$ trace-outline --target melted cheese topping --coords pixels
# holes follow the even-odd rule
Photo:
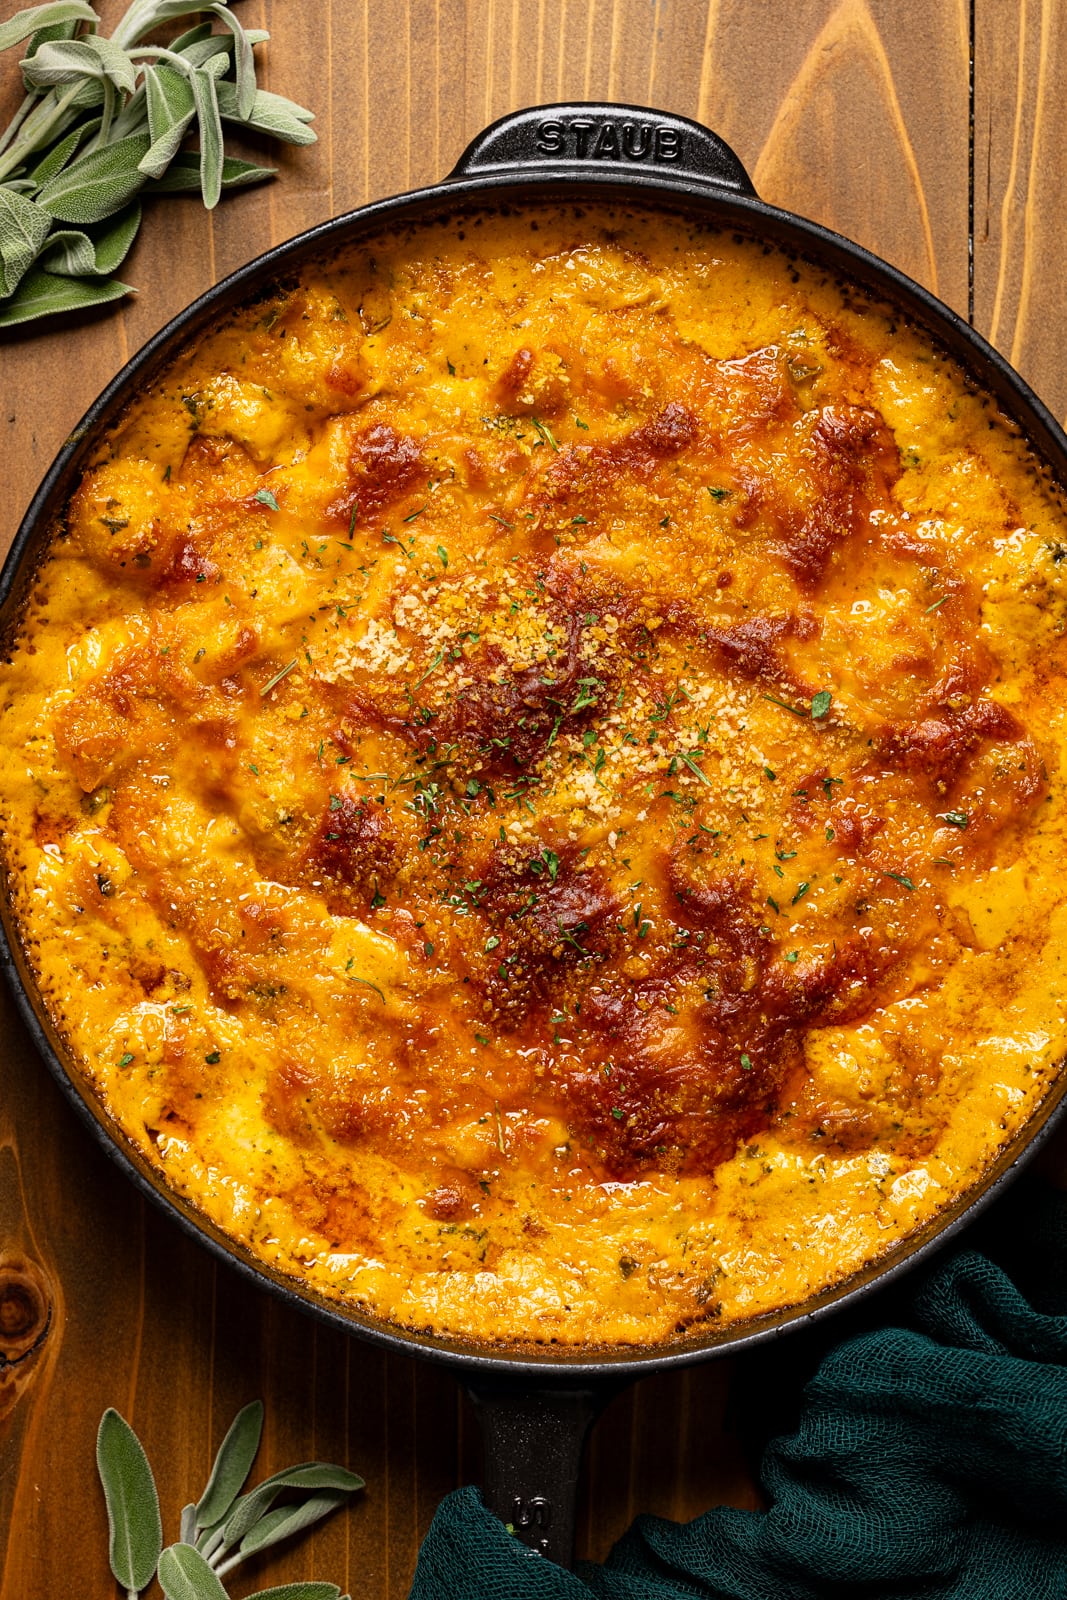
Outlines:
[[[110,1115],[184,1195],[265,1261],[334,1299],[403,1325],[486,1340],[654,1343],[713,1318],[731,1324],[805,1299],[895,1245],[973,1182],[1050,1086],[1065,1044],[1064,516],[1016,436],[925,335],[802,263],[663,213],[566,210],[468,218],[391,237],[255,305],[193,348],[134,405],[85,476],[35,585],[4,679],[1,765],[8,863],[26,944],[57,1022]]]

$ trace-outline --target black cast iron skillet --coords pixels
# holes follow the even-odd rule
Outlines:
[[[436,186],[378,202],[313,229],[263,255],[210,290],[155,336],[105,389],[58,454],[23,521],[0,579],[0,641],[10,636],[41,555],[94,447],[132,398],[191,340],[276,282],[370,235],[413,221],[457,216],[467,208],[556,201],[627,202],[667,208],[760,238],[822,264],[895,306],[930,333],[1020,427],[1054,477],[1067,486],[1067,438],[1047,410],[1005,361],[959,317],[903,274],[837,234],[759,201],[738,158],[720,138],[693,121],[622,105],[567,104],[525,110],[496,121],[470,144],[447,179]],[[164,1182],[105,1116],[49,1017],[17,935],[7,893],[0,897],[1,962],[31,1035],[76,1111],[138,1188],[237,1270],[291,1303],[375,1345],[445,1364],[468,1387],[482,1420],[486,1448],[485,1499],[529,1544],[563,1563],[572,1555],[576,1478],[585,1433],[601,1405],[627,1380],[769,1341],[855,1302],[919,1262],[961,1229],[1008,1184],[1025,1158],[1035,1153],[1067,1109],[1067,1073],[969,1191],[917,1233],[853,1276],[802,1303],[732,1329],[706,1328],[675,1343],[649,1349],[480,1346],[406,1331],[342,1308],[252,1258]]]

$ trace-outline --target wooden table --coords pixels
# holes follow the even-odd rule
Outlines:
[[[1058,112],[1067,86],[1067,26],[1056,0],[315,0],[245,0],[245,22],[270,28],[265,81],[318,111],[316,147],[278,151],[279,181],[226,200],[212,217],[190,200],[157,205],[122,275],[142,292],[119,310],[56,332],[28,332],[0,343],[4,475],[0,546],[5,549],[38,480],[83,409],[132,352],[198,292],[274,242],[367,200],[439,178],[482,125],[514,107],[577,97],[642,103],[701,118],[735,146],[762,196],[843,231],[914,275],[989,335],[1061,417],[1067,405],[1067,305],[1062,298],[1066,172]],[[453,1379],[420,1363],[384,1356],[319,1327],[243,1284],[144,1202],[85,1136],[27,1041],[6,995],[0,996],[0,1353],[14,1358],[48,1329],[27,1359],[0,1365],[0,1600],[116,1595],[106,1564],[106,1521],[94,1469],[94,1433],[104,1407],[116,1405],[140,1431],[157,1470],[170,1538],[180,1504],[198,1491],[222,1432],[241,1403],[262,1395],[268,1413],[260,1472],[315,1455],[348,1463],[369,1481],[361,1501],[237,1589],[312,1575],[346,1585],[359,1600],[403,1600],[420,1542],[441,1495],[478,1475],[477,1429]],[[593,1432],[579,1515],[579,1554],[601,1557],[639,1509],[687,1519],[719,1501],[754,1507],[752,1380],[723,1362],[643,1383],[615,1402]],[[805,1358],[785,1345],[763,1359],[755,1386],[788,1411]],[[12,105],[14,51],[0,65]],[[110,26],[125,6],[108,0],[99,8]]]

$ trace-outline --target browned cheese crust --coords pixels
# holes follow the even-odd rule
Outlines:
[[[668,214],[565,209],[536,215],[474,215],[373,243],[255,305],[197,345],[134,404],[83,479],[37,583],[3,685],[5,841],[24,937],[61,1032],[115,1121],[179,1189],[261,1259],[336,1299],[412,1327],[513,1342],[658,1342],[712,1317],[734,1323],[806,1299],[898,1243],[975,1180],[1048,1089],[1063,1053],[1063,513],[1008,426],[922,333],[812,268]]]

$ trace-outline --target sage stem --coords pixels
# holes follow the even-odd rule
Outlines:
[[[201,1553],[208,1562],[213,1565],[212,1557],[217,1553],[223,1545],[224,1537],[224,1528],[220,1527],[210,1537],[201,1549]]]
[[[49,141],[62,122],[71,104],[85,84],[75,84],[70,87],[62,97],[55,99],[55,89],[43,98],[34,112],[27,118],[20,137],[16,139],[6,156],[0,159],[0,182],[19,166],[36,150]],[[47,109],[47,114],[42,117],[38,115]]]
[[[133,43],[154,26],[154,0],[135,0],[112,34],[113,41],[126,48],[127,42]]]
[[[150,57],[159,60],[165,60],[189,78],[197,69],[190,64],[181,54],[172,51],[163,46],[149,45],[128,49],[127,54],[131,60]]]
[[[0,136],[0,152],[7,148],[22,124],[38,101],[38,97],[27,93],[7,128]]]
[[[104,97],[101,125],[89,148],[91,152],[97,150],[107,143],[114,115],[116,103],[116,96],[115,87],[109,79],[105,79],[103,83]]]

